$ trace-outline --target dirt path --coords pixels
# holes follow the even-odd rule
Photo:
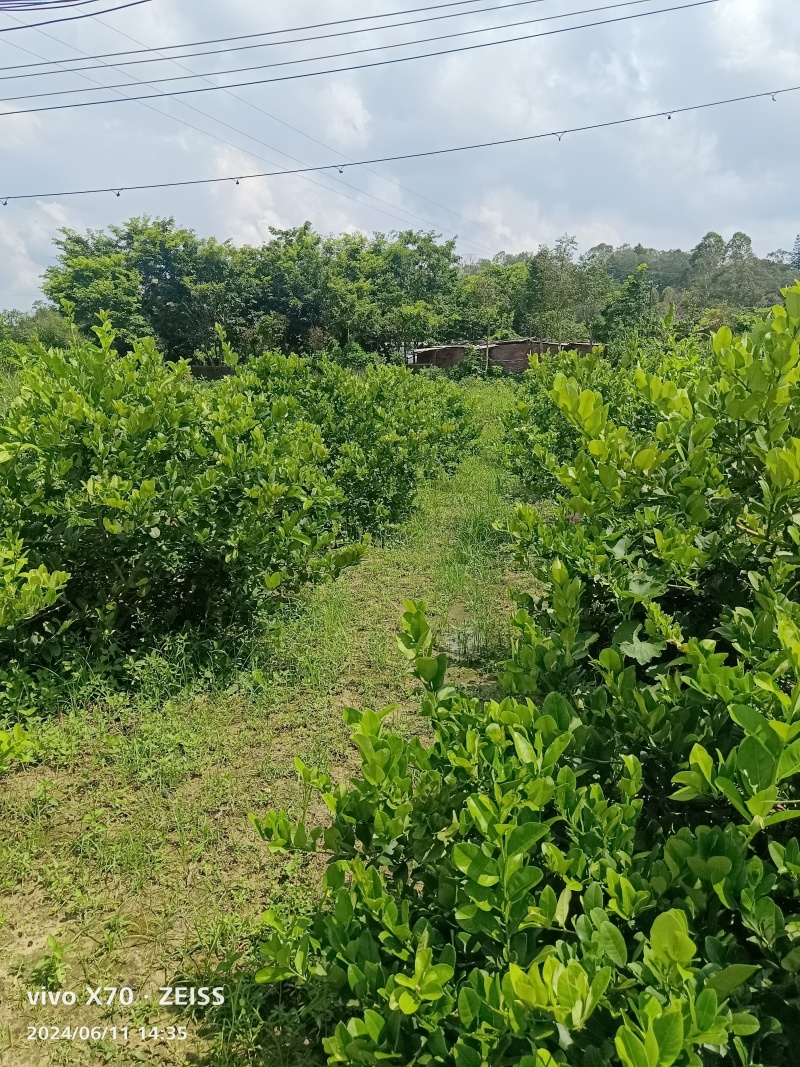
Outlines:
[[[153,657],[137,696],[103,695],[64,714],[43,729],[44,760],[5,779],[0,805],[3,832],[0,844],[0,1064],[4,1067],[42,1067],[54,1065],[213,1063],[216,1067],[265,1061],[261,1025],[244,984],[232,983],[238,959],[249,951],[256,919],[268,907],[303,908],[314,898],[320,869],[312,860],[273,858],[251,830],[246,815],[300,802],[294,756],[340,775],[355,767],[341,708],[397,704],[396,719],[403,729],[417,730],[415,685],[394,643],[405,599],[424,599],[443,646],[460,660],[449,676],[454,683],[478,689],[491,684],[491,666],[503,652],[509,604],[505,592],[509,562],[493,524],[507,509],[498,467],[487,450],[466,458],[454,476],[424,486],[416,511],[400,534],[377,545],[362,564],[301,598],[281,632],[259,646],[252,667],[223,688],[211,674],[202,687],[181,685],[179,660]],[[186,984],[199,985],[203,974],[239,1001],[226,1033],[204,1031],[200,1022],[158,1006],[158,989],[186,976]],[[86,986],[131,987],[134,1005],[83,1006]],[[474,389],[487,421],[487,440],[490,445],[499,410],[510,402],[507,389]],[[78,1005],[30,1005],[29,992],[47,985],[77,992]],[[28,1040],[29,1027],[89,1027],[77,1036]],[[154,1027],[187,1026],[187,1040],[149,1037]]]

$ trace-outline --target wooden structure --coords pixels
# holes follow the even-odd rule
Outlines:
[[[193,364],[191,366],[191,373],[194,378],[202,380],[218,380],[234,373],[234,368],[226,364]]]
[[[575,350],[584,355],[588,355],[594,347],[591,342],[567,342],[559,343],[526,338],[496,341],[489,343],[488,364],[501,366],[509,374],[520,374],[529,368],[529,355]],[[467,341],[447,345],[418,348],[409,353],[408,364],[411,368],[434,367],[449,369],[461,362],[470,347],[474,348],[485,357],[486,343],[471,344]]]

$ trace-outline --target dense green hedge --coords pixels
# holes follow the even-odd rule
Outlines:
[[[505,456],[507,465],[533,499],[551,496],[558,491],[558,483],[541,458],[542,449],[563,463],[573,456],[579,444],[579,432],[551,397],[554,381],[561,376],[573,380],[582,388],[589,388],[601,395],[611,418],[637,432],[653,430],[658,420],[658,413],[655,407],[636,385],[634,372],[636,367],[663,374],[683,384],[691,380],[705,359],[704,353],[695,339],[676,340],[665,322],[662,342],[648,341],[633,351],[625,353],[621,362],[613,361],[601,346],[586,357],[571,350],[536,358],[535,365],[518,380],[518,405],[505,419]]]
[[[287,402],[292,417],[305,419],[319,427],[329,453],[322,467],[345,494],[344,521],[349,532],[375,532],[395,525],[408,514],[421,476],[442,473],[453,468],[475,436],[460,389],[445,381],[431,382],[402,368],[384,365],[368,366],[358,375],[328,359],[312,361],[268,353],[249,364],[239,375],[239,383],[269,403],[279,398]]]
[[[0,426],[0,530],[6,533],[0,545],[0,679],[10,706],[45,677],[68,673],[80,659],[99,667],[150,646],[169,631],[186,627],[218,636],[228,623],[247,623],[282,596],[361,558],[368,535],[393,525],[410,509],[420,478],[435,467],[452,463],[470,436],[467,419],[456,392],[413,379],[403,368],[380,368],[358,375],[327,361],[315,366],[300,359],[266,355],[241,372],[213,385],[197,385],[185,363],[166,363],[148,339],[120,358],[114,348],[114,332],[106,319],[97,330],[98,344],[76,340],[69,350],[21,349],[16,397]]]
[[[576,431],[579,448],[566,464],[542,450],[539,459],[562,487],[562,514],[548,525],[522,506],[512,527],[520,552],[547,586],[543,598],[521,598],[512,656],[500,675],[505,699],[480,702],[446,685],[446,657],[435,654],[422,604],[408,603],[400,645],[423,683],[433,742],[404,741],[387,727],[384,713],[346,711],[362,761],[362,778],[337,784],[297,763],[303,781],[320,789],[334,819],[314,829],[274,812],[253,821],[271,849],[326,852],[325,898],[312,915],[289,922],[268,914],[260,980],[277,988],[283,1007],[293,1005],[321,1059],[340,1065],[389,1063],[446,1067],[698,1067],[725,1063],[779,1067],[795,1064],[800,1024],[800,847],[790,822],[800,814],[800,605],[794,599],[800,555],[800,290],[797,286],[762,328],[739,340],[720,330],[708,359],[688,389],[641,371],[636,380],[660,418],[651,431],[616,425],[601,394],[562,377],[555,379],[550,397]]]

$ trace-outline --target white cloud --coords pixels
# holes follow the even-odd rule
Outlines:
[[[334,139],[342,148],[351,149],[362,146],[367,143],[370,126],[370,114],[357,87],[350,82],[335,80],[326,87],[322,94],[322,111],[327,139]]]
[[[42,227],[37,223],[35,209],[18,210],[14,215],[0,216],[0,247],[4,250],[0,260],[0,308],[27,307],[38,292],[42,270],[41,264],[42,246]]]
[[[322,165],[343,156],[371,158],[574,127],[794,84],[800,61],[800,22],[773,0],[727,0],[717,4],[446,57],[236,90],[240,99],[213,91],[145,107],[136,103],[0,118],[1,194],[63,188],[110,187],[273,169],[266,159],[291,168],[291,158]],[[140,213],[168,215],[203,234],[254,243],[268,239],[269,227],[289,228],[309,219],[323,233],[418,226],[461,235],[463,253],[489,254],[463,239],[510,252],[573,232],[584,249],[601,240],[692,247],[708,229],[749,232],[758,251],[791,246],[798,226],[794,203],[800,159],[800,99],[800,93],[766,100],[568,136],[560,144],[553,137],[505,147],[378,165],[374,169],[401,182],[402,190],[350,165],[340,179],[357,188],[346,188],[322,174],[125,194],[11,204],[0,210],[0,307],[34,301],[40,273],[53,258],[52,239],[60,225],[100,228]],[[0,39],[0,66],[26,61],[18,46],[58,59],[70,54],[71,45],[91,54],[137,47],[125,34],[151,45],[225,37],[358,15],[349,0],[273,0],[268,19],[251,0],[160,1],[142,8],[52,28],[51,38],[32,31],[16,44]],[[472,13],[432,26],[346,38],[357,46],[484,25],[495,17]],[[309,46],[228,54],[225,66],[289,59],[317,50]],[[402,209],[363,200],[360,191],[368,191],[421,217],[404,223]],[[143,79],[179,72],[166,65],[131,69]],[[213,69],[215,59],[185,61],[200,71]],[[19,92],[39,90],[38,82],[21,82]],[[320,53],[340,50],[329,42],[318,42]]]
[[[213,194],[220,215],[225,221],[225,234],[237,244],[259,244],[269,239],[269,227],[281,228],[287,224],[281,216],[274,203],[273,187],[268,180],[253,179],[241,181],[239,185],[232,181],[212,186]],[[252,158],[226,148],[221,148],[214,153],[213,176],[224,177],[255,172]]]
[[[40,138],[43,122],[40,116],[9,115],[3,116],[15,106],[10,104],[6,107],[0,106],[0,151],[16,151],[30,148],[40,142]]]
[[[747,71],[770,75],[772,79],[795,78],[800,64],[800,36],[797,17],[789,15],[786,7],[766,0],[728,0],[715,11],[713,31],[718,49],[720,65],[730,70]]]

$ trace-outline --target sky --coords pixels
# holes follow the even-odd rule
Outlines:
[[[273,36],[269,47],[116,68],[121,56],[90,72],[18,78],[0,70],[0,197],[34,193],[35,198],[0,205],[0,308],[28,308],[40,295],[40,277],[57,253],[52,243],[60,227],[101,229],[136,215],[170,216],[201,234],[253,245],[269,239],[271,229],[311,223],[321,233],[423,229],[454,237],[466,260],[534,249],[568,232],[583,251],[600,242],[692,248],[706,232],[747,232],[760,255],[791,247],[800,228],[800,92],[591,131],[504,146],[359,167],[349,162],[562,130],[733,97],[800,86],[800,19],[790,17],[794,0],[728,0],[432,58],[196,95],[13,115],[19,109],[271,77],[510,38],[684,4],[688,0],[646,0],[590,13],[610,0],[485,0],[442,6],[442,0],[150,0],[124,10],[44,27],[2,31],[57,14],[0,14],[0,67],[281,30],[375,14],[370,32],[283,45],[273,42],[364,27],[362,22]],[[67,190],[208,178],[234,178],[254,171],[340,163],[345,170],[158,190],[72,197],[53,195]],[[98,92],[93,87],[185,76],[187,69],[210,77]],[[482,33],[388,50],[379,46],[477,29]],[[213,72],[310,57],[315,61],[224,76]],[[314,57],[363,48],[377,49],[356,57],[324,60]],[[398,27],[397,23],[457,12],[460,16]],[[10,102],[9,97],[46,92],[52,96]],[[387,14],[424,6],[417,14]],[[95,12],[114,4],[89,4]]]

